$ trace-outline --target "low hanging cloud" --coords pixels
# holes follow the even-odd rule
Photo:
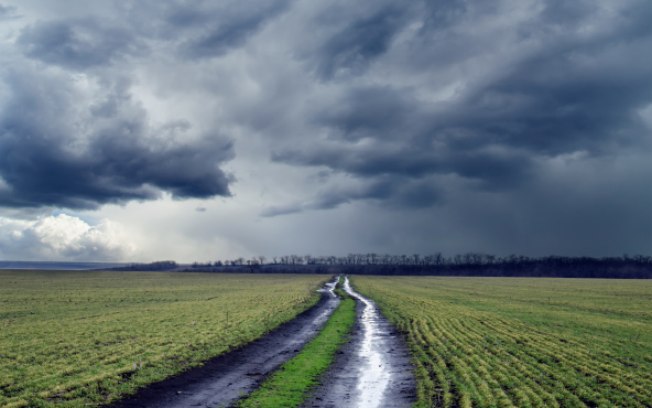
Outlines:
[[[0,104],[0,174],[4,187],[0,191],[0,205],[11,207],[59,206],[69,208],[94,208],[105,203],[119,203],[131,200],[148,200],[160,197],[162,192],[167,192],[176,198],[205,198],[230,195],[229,185],[231,178],[219,166],[233,157],[232,143],[228,138],[218,134],[195,134],[190,124],[183,121],[172,122],[156,127],[149,124],[147,113],[131,96],[124,81],[106,83],[91,77],[75,82],[63,73],[43,71],[38,72],[27,64],[21,69],[7,69],[4,74],[7,95]]]
[[[295,203],[279,206],[268,207],[260,214],[264,217],[272,217],[291,214],[311,210],[325,210],[337,208],[341,205],[360,200],[368,202],[379,203],[388,208],[401,208],[414,209],[428,207],[439,202],[442,198],[440,191],[434,189],[429,181],[405,179],[399,180],[393,177],[389,177],[370,184],[365,183],[349,186],[329,189],[310,201]]]
[[[56,260],[68,260],[91,261],[97,260],[108,261],[125,260],[136,251],[135,245],[131,243],[129,237],[119,225],[113,222],[105,220],[95,225],[91,225],[79,218],[64,214],[43,217],[35,221],[29,221],[0,217],[0,255],[3,259]]]

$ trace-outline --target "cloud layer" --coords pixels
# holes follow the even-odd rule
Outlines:
[[[652,200],[642,175],[651,172],[652,130],[652,3],[642,0],[519,1],[515,0],[369,1],[228,1],[218,2],[149,1],[95,4],[80,1],[64,10],[45,2],[5,2],[1,7],[0,51],[4,60],[0,68],[0,205],[6,208],[49,211],[50,207],[104,211],[107,205],[190,200],[177,215],[176,225],[193,225],[194,230],[185,232],[188,248],[195,236],[219,235],[220,242],[238,241],[238,250],[247,253],[293,252],[304,243],[288,237],[284,250],[271,242],[276,236],[263,225],[294,232],[303,224],[326,227],[338,219],[365,220],[373,231],[360,235],[355,221],[314,241],[311,252],[328,247],[335,251],[423,251],[445,247],[449,252],[480,251],[581,254],[635,252],[652,245],[651,220],[645,208]],[[238,219],[245,231],[234,232],[217,221],[192,224],[197,216]],[[342,248],[334,243],[343,235],[359,237]],[[384,241],[374,234],[390,235]],[[129,214],[113,214],[131,220]]]
[[[220,168],[223,163],[233,158],[232,141],[216,129],[199,130],[182,117],[153,124],[141,102],[135,97],[128,58],[140,53],[147,53],[147,47],[132,27],[115,26],[94,16],[83,18],[59,19],[52,21],[38,21],[23,28],[15,41],[15,50],[22,52],[1,69],[3,86],[0,95],[0,174],[4,187],[0,192],[0,205],[26,207],[53,206],[72,208],[93,208],[107,203],[160,198],[161,192],[169,192],[174,198],[229,196],[231,177]]]
[[[229,177],[219,168],[219,164],[233,157],[231,143],[218,135],[205,136],[190,142],[183,141],[192,130],[188,122],[174,122],[155,128],[148,124],[146,112],[128,95],[121,84],[113,85],[105,84],[100,93],[101,84],[88,81],[79,86],[67,84],[66,79],[56,75],[49,76],[24,70],[5,74],[8,81],[8,96],[0,114],[0,171],[6,187],[0,193],[0,203],[6,206],[58,206],[72,208],[87,208],[106,203],[137,199],[152,199],[158,197],[161,190],[170,192],[174,197],[211,197],[217,195],[229,195]]]
[[[652,9],[648,3],[581,2],[570,8],[551,2],[525,5],[512,2],[490,2],[491,6],[477,3],[439,2],[431,14],[424,11],[425,5],[414,3],[409,17],[387,20],[357,20],[332,37],[348,39],[336,49],[342,52],[350,50],[365,63],[360,65],[353,57],[343,59],[358,68],[339,70],[348,74],[342,78],[325,77],[338,94],[330,103],[319,106],[309,114],[324,136],[305,145],[277,150],[274,160],[295,165],[326,167],[373,183],[390,178],[397,182],[420,180],[425,183],[434,175],[453,175],[486,190],[517,189],[525,183],[532,182],[550,166],[550,161],[566,155],[581,154],[583,158],[616,157],[627,151],[650,148],[650,128],[641,121],[640,111],[650,105],[652,94],[652,62],[645,50],[652,47],[652,39],[647,21]],[[334,63],[338,61],[336,52],[323,52],[318,57]],[[369,38],[384,39],[381,45],[367,44]],[[363,27],[358,35],[351,35],[351,27]],[[433,188],[445,189],[440,181],[433,180]],[[351,200],[365,196],[352,194]]]

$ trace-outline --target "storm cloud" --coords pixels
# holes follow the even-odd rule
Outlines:
[[[108,64],[124,55],[138,51],[136,40],[129,31],[115,27],[105,25],[101,20],[94,18],[73,20],[60,20],[39,22],[26,28],[18,39],[18,45],[23,48],[26,55],[44,62],[59,65],[66,68],[77,69],[81,70]]]
[[[647,21],[652,9],[648,4],[632,2],[625,7],[611,9],[598,4],[578,4],[571,8],[550,1],[545,7],[534,8],[526,15],[509,15],[510,2],[492,2],[492,7],[471,4],[456,9],[441,28],[429,17],[412,21],[419,29],[401,34],[402,42],[383,48],[385,56],[376,55],[378,76],[370,72],[355,82],[379,81],[382,85],[347,86],[331,106],[320,106],[313,119],[329,136],[308,147],[279,150],[273,156],[275,160],[294,164],[325,167],[371,180],[388,176],[420,178],[435,174],[452,174],[466,179],[479,181],[488,188],[516,187],[535,178],[537,168],[556,157],[578,153],[591,157],[612,157],[624,151],[650,148],[650,131],[639,113],[652,102],[652,60],[646,49],[652,48],[652,39]],[[404,55],[406,46],[418,61],[396,60],[394,55]],[[441,82],[436,75],[451,76],[450,82]],[[605,18],[612,24],[602,25]],[[430,53],[432,60],[423,60]]]
[[[126,93],[125,84],[94,84],[103,88],[100,96],[86,92],[57,75],[48,76],[29,70],[6,72],[8,95],[0,113],[0,173],[5,188],[0,191],[0,203],[6,206],[30,207],[47,205],[71,208],[95,207],[105,203],[157,198],[163,190],[179,198],[229,196],[229,177],[219,167],[220,163],[233,157],[231,141],[219,135],[202,135],[195,140],[191,140],[192,127],[186,122],[168,123],[156,129],[148,124],[146,112]]]
[[[195,239],[215,240],[244,254],[276,255],[304,245],[336,251],[481,251],[602,255],[637,251],[652,244],[648,206],[652,201],[644,176],[652,168],[652,53],[652,4],[644,0],[556,1],[513,0],[363,1],[254,0],[214,2],[149,1],[95,5],[80,1],[65,9],[43,2],[7,2],[0,6],[0,35],[0,203],[6,210],[68,208],[105,213],[134,223],[135,204],[167,211],[179,204],[176,227],[191,249]],[[278,246],[277,233],[297,234],[305,224],[318,229],[341,225],[315,240],[287,240],[286,250]]]

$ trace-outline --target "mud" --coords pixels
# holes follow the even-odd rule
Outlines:
[[[227,407],[255,389],[265,377],[300,351],[322,328],[339,303],[339,299],[333,292],[335,282],[328,284],[322,291],[322,296],[318,304],[259,339],[240,348],[210,360],[202,366],[146,387],[133,396],[108,406],[115,408],[154,407],[163,408],[212,407]]]
[[[374,303],[351,289],[347,278],[344,289],[358,302],[357,310],[359,318],[349,340],[339,352],[333,364],[321,379],[321,385],[314,390],[304,407],[344,408],[348,407],[365,408],[381,407],[386,408],[410,407],[416,401],[416,389],[409,351],[400,335],[387,320],[383,317]]]

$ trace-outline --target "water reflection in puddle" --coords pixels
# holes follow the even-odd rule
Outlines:
[[[348,278],[345,278],[344,289],[351,296],[363,303],[364,309],[361,317],[362,329],[362,341],[359,353],[363,363],[359,368],[358,382],[357,387],[359,394],[356,402],[353,406],[364,408],[371,408],[380,407],[384,393],[390,381],[391,374],[386,368],[385,353],[385,343],[381,337],[381,332],[379,326],[379,312],[376,306],[369,300],[353,290],[350,286]]]

